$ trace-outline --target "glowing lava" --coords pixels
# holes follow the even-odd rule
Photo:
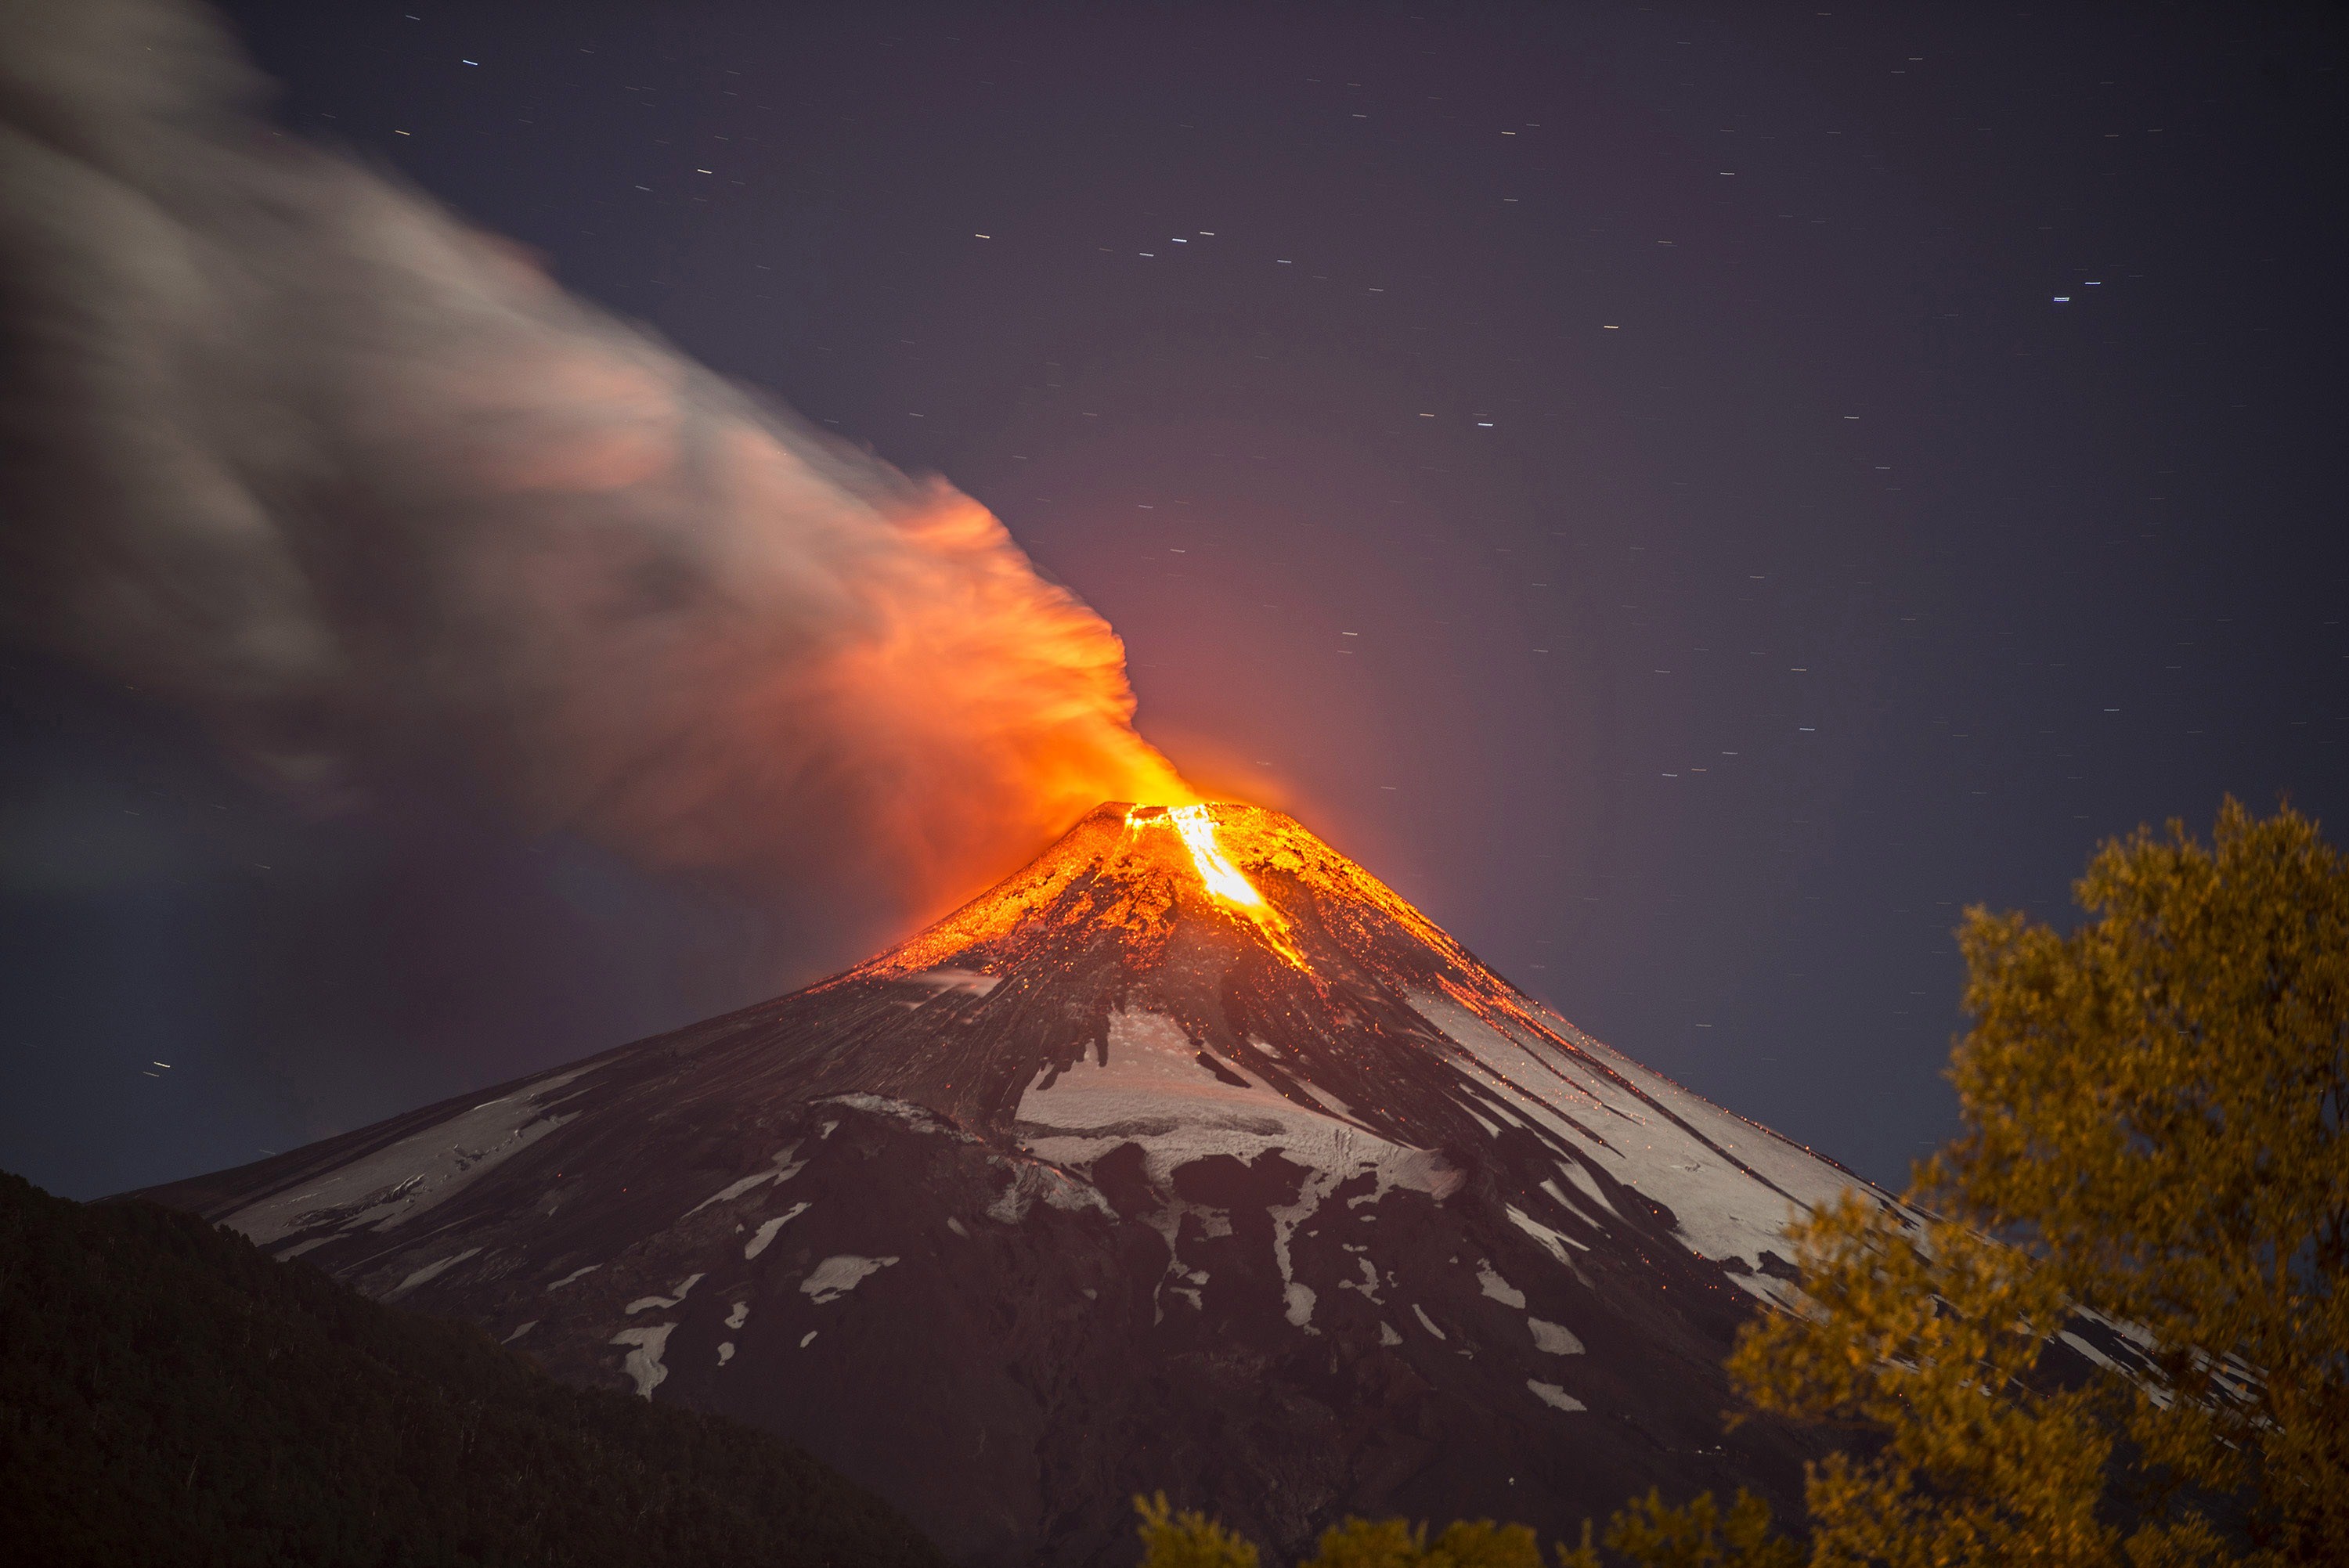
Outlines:
[[[1208,890],[1216,897],[1247,906],[1262,907],[1265,900],[1223,854],[1216,842],[1215,826],[1204,804],[1170,808],[1164,815],[1176,826]]]
[[[1266,942],[1296,967],[1310,975],[1312,968],[1289,934],[1288,923],[1224,854],[1217,841],[1216,825],[1206,804],[1164,808],[1162,817],[1179,832],[1206,891],[1217,901],[1229,906],[1256,924]],[[1134,827],[1141,809],[1128,814],[1129,828]]]
[[[1441,993],[1482,970],[1451,938],[1371,874],[1283,813],[1237,803],[1143,804],[1117,801],[1098,806],[1034,861],[895,949],[849,975],[908,974],[947,964],[989,973],[1019,954],[1067,943],[1073,953],[1112,936],[1127,962],[1143,970],[1159,962],[1180,923],[1203,915],[1249,938],[1290,967],[1319,983],[1352,969],[1382,965],[1385,929],[1442,955],[1443,977],[1432,973],[1416,982]],[[1513,993],[1504,985],[1490,987],[1495,999]]]

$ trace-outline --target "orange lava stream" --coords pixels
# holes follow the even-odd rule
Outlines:
[[[1091,924],[1116,931],[1138,959],[1161,949],[1183,905],[1204,906],[1240,923],[1288,964],[1319,982],[1319,971],[1303,951],[1302,932],[1309,925],[1336,942],[1325,960],[1367,963],[1380,925],[1391,921],[1475,997],[1479,1016],[1507,1003],[1509,989],[1415,908],[1362,868],[1282,813],[1243,804],[1105,803],[1028,867],[851,975],[901,975],[951,962],[972,962],[962,955],[1017,940],[1021,928],[1044,918],[1064,930]],[[1001,956],[990,953],[977,962],[990,968]]]
[[[1216,841],[1216,828],[1207,805],[1174,806],[1165,810],[1163,816],[1179,833],[1206,890],[1214,899],[1256,924],[1266,942],[1292,965],[1309,975],[1311,967],[1290,936],[1288,922],[1226,857]],[[1134,813],[1128,813],[1129,830],[1138,827]]]
[[[1208,891],[1219,899],[1252,907],[1265,904],[1262,896],[1223,855],[1216,842],[1215,826],[1204,805],[1174,807],[1164,814],[1176,826]]]

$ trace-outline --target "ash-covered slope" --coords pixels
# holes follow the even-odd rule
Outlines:
[[[282,1256],[301,1255],[379,1297],[480,1322],[564,1377],[731,1414],[789,1436],[892,1500],[963,1562],[1078,1563],[1131,1559],[1129,1496],[1160,1488],[1287,1552],[1347,1511],[1512,1517],[1559,1534],[1655,1483],[1674,1493],[1748,1484],[1794,1507],[1803,1441],[1765,1422],[1724,1436],[1722,1359],[1744,1313],[1785,1286],[1778,1232],[1791,1211],[1860,1183],[1840,1168],[1668,1082],[1590,1038],[1495,975],[1391,891],[1287,817],[1249,807],[1099,808],[1029,868],[906,944],[838,978],[750,1009],[262,1162],[150,1193],[224,1221]]]

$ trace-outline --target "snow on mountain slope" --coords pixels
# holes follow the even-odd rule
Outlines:
[[[1556,1161],[1557,1177],[1574,1191],[1552,1191],[1553,1197],[1602,1229],[1611,1207],[1588,1173],[1593,1165],[1673,1212],[1677,1239],[1700,1257],[1743,1262],[1750,1272],[1730,1276],[1754,1293],[1776,1299],[1785,1283],[1759,1273],[1765,1254],[1786,1252],[1783,1233],[1788,1219],[1860,1184],[1850,1173],[1670,1082],[1541,1010],[1532,1025],[1487,1021],[1445,996],[1413,995],[1412,1006],[1472,1057],[1473,1069],[1567,1149]]]
[[[287,1257],[324,1242],[332,1232],[365,1229],[386,1231],[422,1215],[569,1119],[547,1109],[557,1091],[580,1075],[573,1070],[538,1080],[527,1090],[490,1100],[326,1172],[317,1181],[274,1192],[224,1217],[222,1222],[264,1246],[298,1231],[310,1233],[302,1244],[280,1252]]]
[[[1129,1496],[1163,1488],[1291,1555],[1346,1511],[1518,1518],[1559,1535],[1636,1492],[1750,1487],[1791,1508],[1812,1439],[1763,1421],[1724,1435],[1723,1355],[1755,1299],[1784,1290],[1786,1217],[1858,1182],[1837,1166],[1712,1105],[1587,1037],[1489,971],[1383,884],[1286,817],[1253,809],[1102,807],[1018,874],[905,944],[825,984],[511,1086],[153,1195],[197,1208],[377,1294],[477,1321],[567,1377],[735,1414],[787,1434],[890,1497],[968,1563],[1092,1563],[1130,1558]]]

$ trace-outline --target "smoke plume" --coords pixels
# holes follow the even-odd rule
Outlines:
[[[452,753],[487,772],[533,825],[574,830],[656,865],[772,882],[849,876],[909,914],[970,890],[1102,799],[1195,799],[1166,761],[1133,732],[1122,645],[1097,613],[1039,574],[993,515],[942,482],[916,480],[814,430],[555,286],[512,248],[383,178],[270,129],[255,109],[262,85],[206,14],[141,0],[0,0],[0,348],[9,368],[0,404],[0,624],[9,635],[197,707],[243,758],[315,800],[355,799],[385,760]]]

